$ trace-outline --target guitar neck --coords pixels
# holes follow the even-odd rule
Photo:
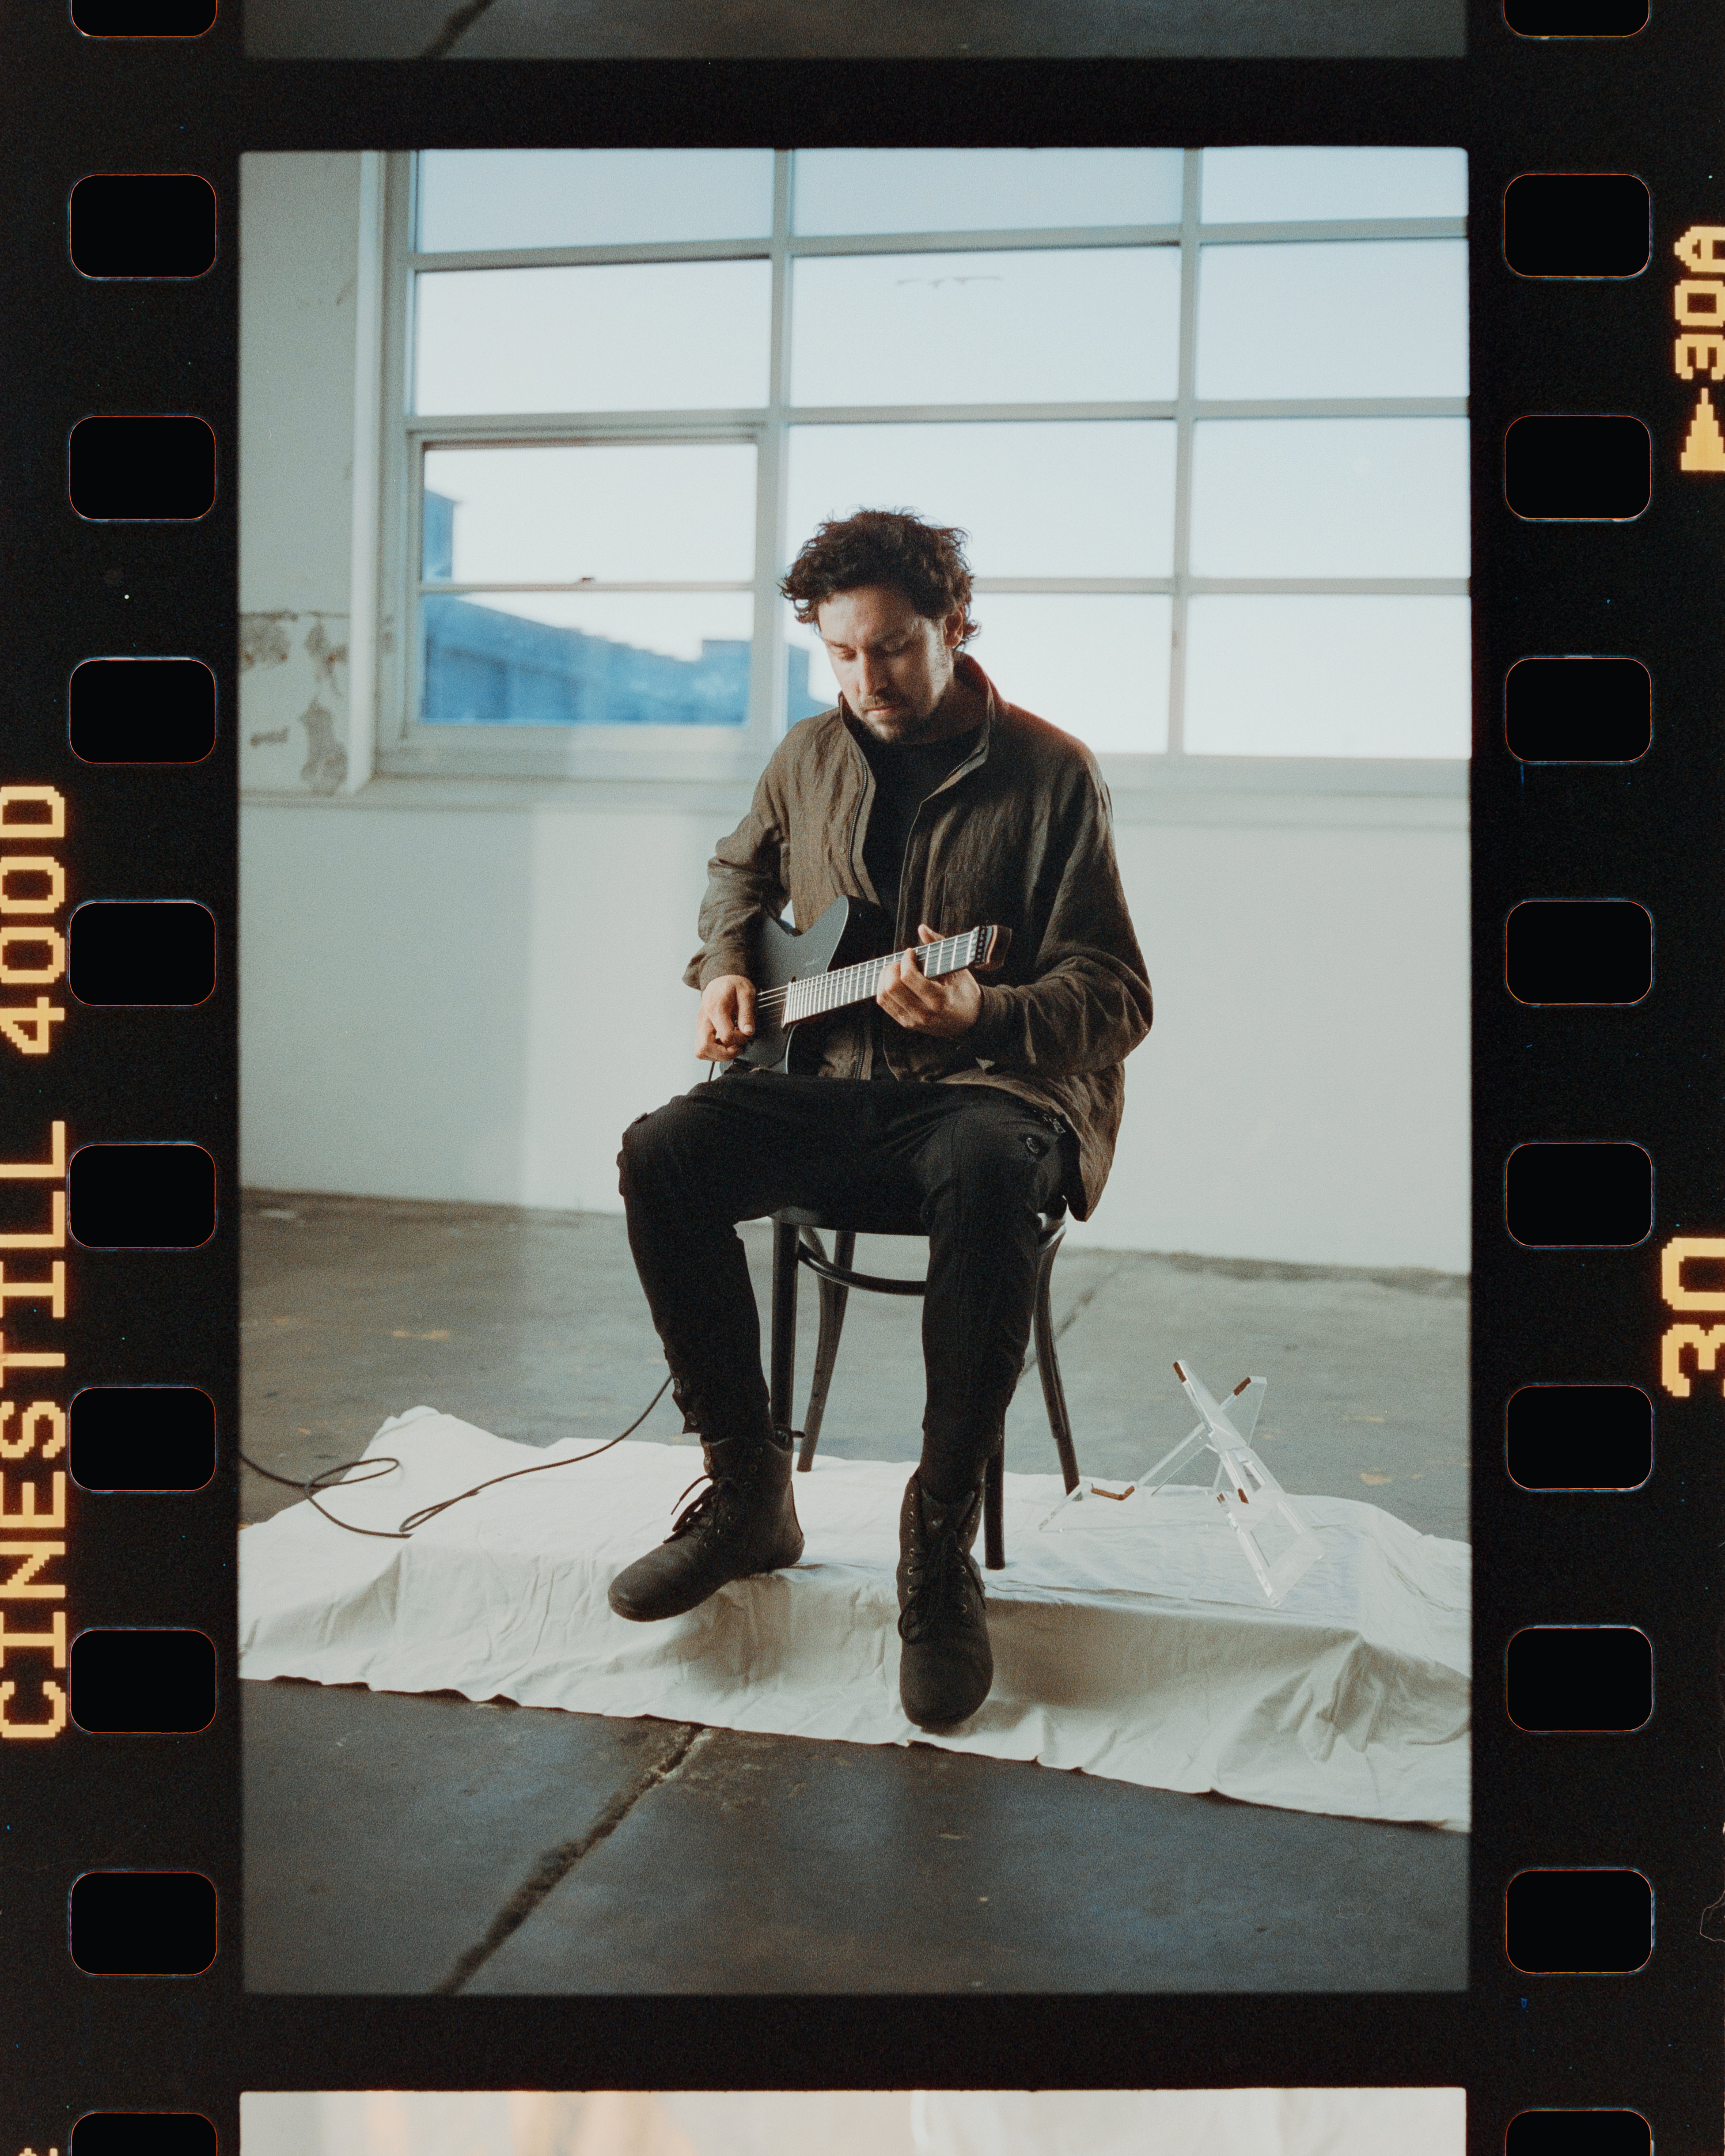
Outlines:
[[[786,993],[785,1024],[875,998],[888,972],[908,954],[904,950],[829,972],[813,975],[792,982]],[[988,951],[996,931],[985,927],[913,947],[911,952],[927,978],[936,978],[977,963]]]

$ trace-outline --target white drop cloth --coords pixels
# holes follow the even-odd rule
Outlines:
[[[248,2092],[241,2097],[242,2156],[1464,2156],[1466,2099],[1461,2088],[1250,2088],[1214,2090],[1049,2091],[553,2092]]]
[[[1376,1507],[1343,1499],[1304,1498],[1326,1553],[1278,1609],[1266,1605],[1218,1507],[1197,1487],[1068,1508],[1059,1534],[1038,1530],[1061,1492],[1057,1476],[1005,1476],[1006,1569],[986,1574],[996,1683],[983,1709],[957,1732],[927,1738],[904,1717],[897,1697],[896,1522],[907,1467],[823,1457],[793,1484],[807,1548],[798,1567],[732,1584],[684,1618],[640,1625],[613,1615],[604,1590],[617,1570],[667,1533],[678,1496],[701,1467],[696,1447],[629,1441],[557,1474],[527,1476],[454,1507],[399,1543],[343,1533],[303,1502],[241,1533],[240,1673],[410,1692],[445,1689],[528,1705],[862,1743],[916,1742],[1295,1810],[1465,1828],[1468,1816],[1468,1546],[1423,1536]],[[424,1407],[382,1425],[367,1453],[398,1455],[403,1470],[330,1490],[324,1502],[353,1524],[376,1529],[493,1475],[590,1449],[578,1440],[538,1452]]]
[[[1466,2092],[1460,2088],[1284,2088],[1259,2087],[1218,2090],[984,2092],[927,2091],[911,2097],[917,2156],[1461,2156],[1466,2146]],[[679,2098],[665,2100],[680,2118]]]

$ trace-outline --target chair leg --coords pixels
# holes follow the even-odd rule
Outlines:
[[[845,1314],[849,1289],[819,1276],[819,1327],[810,1396],[803,1426],[798,1468],[805,1472],[813,1465]],[[855,1232],[843,1229],[836,1234],[833,1263],[839,1270],[850,1270],[853,1266]],[[813,1230],[807,1230],[817,1250],[824,1255],[819,1239]]]
[[[798,1227],[774,1221],[773,1234],[769,1387],[771,1419],[775,1428],[788,1430],[792,1427],[795,1360],[796,1307],[799,1268],[797,1259]]]
[[[984,1538],[985,1567],[997,1571],[1004,1566],[1003,1509],[1004,1497],[1004,1442],[989,1457],[984,1472]]]
[[[1065,1486],[1069,1492],[1077,1486],[1079,1477],[1069,1413],[1059,1368],[1050,1306],[1050,1280],[1053,1260],[1059,1245],[1057,1239],[1043,1254],[1039,1269],[1034,1328],[1039,1373],[1050,1425],[1060,1464]]]

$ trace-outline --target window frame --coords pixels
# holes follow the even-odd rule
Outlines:
[[[418,153],[392,151],[384,158],[382,370],[377,538],[377,772],[387,777],[514,780],[752,781],[786,729],[785,608],[777,593],[791,427],[798,424],[1110,419],[1172,421],[1175,429],[1173,570],[1168,578],[977,578],[979,611],[992,593],[1106,592],[1165,594],[1173,603],[1168,748],[1098,757],[1112,790],[1142,793],[1240,789],[1343,793],[1466,795],[1467,759],[1192,755],[1183,744],[1187,612],[1191,598],[1214,593],[1468,595],[1468,578],[1198,578],[1189,572],[1194,428],[1208,418],[1469,417],[1467,397],[1199,400],[1195,393],[1197,275],[1201,246],[1347,240],[1467,239],[1466,217],[1204,224],[1199,217],[1203,151],[1183,151],[1182,213],[1178,224],[815,236],[791,232],[794,151],[774,151],[771,236],[741,240],[416,253]],[[420,721],[423,450],[467,444],[752,441],[757,454],[757,510],[752,582],[754,620],[747,720],[742,727],[430,726]],[[798,256],[1014,251],[1147,246],[1179,249],[1178,380],[1173,399],[1017,405],[800,407],[788,403],[791,264]],[[763,259],[771,265],[768,404],[756,409],[420,416],[413,409],[413,298],[421,270]]]

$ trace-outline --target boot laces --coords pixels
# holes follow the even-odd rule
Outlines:
[[[906,1566],[907,1601],[897,1623],[901,1636],[909,1642],[919,1640],[946,1614],[967,1625],[975,1621],[974,1601],[982,1593],[974,1561],[961,1545],[955,1525],[940,1533],[926,1538],[926,1529],[920,1529]]]
[[[747,1476],[724,1472],[714,1477],[705,1469],[674,1502],[680,1505],[703,1481],[708,1485],[676,1518],[668,1541],[689,1533],[727,1525],[727,1512],[734,1516],[735,1507],[745,1501],[744,1493],[748,1486]]]
[[[718,1525],[719,1511],[725,1491],[736,1486],[726,1478],[710,1480],[703,1474],[689,1485],[675,1502],[679,1504],[705,1480],[708,1486],[677,1516],[667,1540],[674,1540],[689,1533],[701,1532],[711,1525]]]

